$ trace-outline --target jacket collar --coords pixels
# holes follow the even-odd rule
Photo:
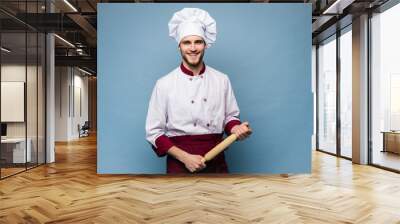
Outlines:
[[[184,66],[183,63],[181,63],[180,68],[183,73],[190,76],[194,76],[193,72]],[[203,61],[203,66],[199,74],[200,75],[204,73],[206,68],[206,66]]]

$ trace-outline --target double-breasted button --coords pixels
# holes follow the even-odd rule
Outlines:
[[[197,124],[196,123],[192,124],[194,125],[195,128]]]
[[[194,104],[194,100],[192,100],[191,103]]]
[[[206,124],[208,128],[210,125],[209,123]]]
[[[205,102],[207,102],[207,99],[205,98],[202,100]]]

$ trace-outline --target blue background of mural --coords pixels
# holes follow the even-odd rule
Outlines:
[[[165,173],[165,158],[158,158],[145,139],[145,121],[149,99],[156,80],[180,65],[181,60],[176,41],[168,36],[168,23],[174,12],[186,7],[197,7],[208,11],[217,22],[218,34],[216,44],[206,51],[204,59],[207,64],[229,75],[241,112],[242,121],[249,121],[254,132],[248,140],[234,143],[226,153],[228,165],[232,173],[309,173],[311,169],[311,139],[313,123],[313,109],[311,87],[311,5],[303,4],[99,4],[98,11],[98,172],[104,174],[118,174],[133,173],[138,174]]]

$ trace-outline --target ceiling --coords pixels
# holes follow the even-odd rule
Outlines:
[[[29,31],[50,32],[55,32],[59,37],[55,38],[56,51],[56,65],[80,66],[96,73],[97,31],[97,13],[96,9],[97,3],[127,3],[168,2],[226,2],[279,3],[311,3],[313,12],[312,22],[313,30],[313,42],[315,43],[326,36],[329,36],[331,32],[335,32],[333,28],[338,20],[346,21],[346,17],[351,22],[351,17],[361,13],[376,8],[388,0],[273,0],[228,1],[220,0],[199,1],[201,0],[190,1],[174,0],[176,1],[158,0],[58,0],[48,0],[47,8],[45,0],[24,1],[18,0],[1,0],[0,5],[0,19],[1,29],[3,33],[2,38],[7,38],[1,43],[9,42],[8,46],[21,51],[25,49],[17,46],[25,46],[25,40],[23,36],[27,28]],[[37,46],[33,43],[29,43],[27,51],[29,53]],[[48,13],[51,9],[52,13]],[[342,25],[346,25],[345,21]]]

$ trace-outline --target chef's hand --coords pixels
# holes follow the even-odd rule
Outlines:
[[[231,133],[236,135],[239,140],[243,140],[251,135],[252,131],[253,130],[249,127],[249,123],[247,122],[243,122],[242,124],[234,126],[231,130]]]
[[[206,166],[205,161],[204,163],[203,157],[199,155],[195,155],[187,153],[187,154],[183,160],[182,162],[184,163],[187,169],[191,172],[196,172],[201,170],[205,168]]]

